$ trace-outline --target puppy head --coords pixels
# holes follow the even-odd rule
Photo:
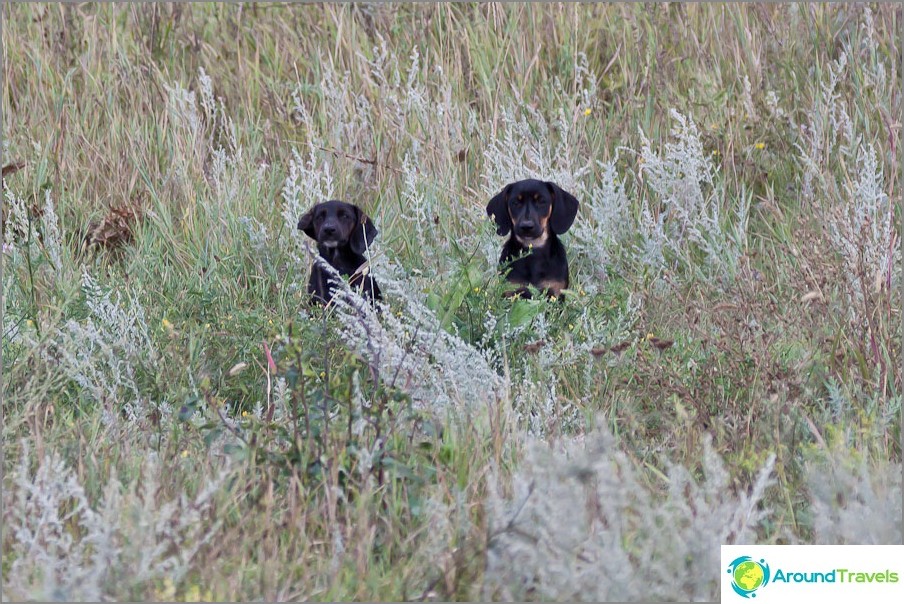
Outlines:
[[[332,200],[316,205],[300,218],[297,228],[316,241],[318,245],[327,248],[336,248],[348,246],[357,254],[363,254],[367,247],[371,243],[378,233],[370,218],[357,206],[340,201]]]
[[[529,179],[509,184],[487,204],[487,213],[495,218],[497,225],[497,234],[504,236],[513,231],[515,237],[522,245],[540,247],[546,243],[550,231],[556,234],[561,234],[567,231],[573,223],[577,213],[578,200],[553,183]]]

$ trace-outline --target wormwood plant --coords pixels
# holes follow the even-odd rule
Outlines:
[[[103,600],[114,594],[140,593],[145,583],[164,578],[173,583],[179,583],[192,566],[200,549],[220,532],[221,522],[213,517],[214,496],[222,486],[226,473],[213,477],[193,498],[184,493],[172,499],[163,498],[158,490],[161,473],[166,471],[155,458],[147,459],[135,481],[124,485],[113,472],[98,501],[92,503],[75,473],[56,453],[35,459],[25,443],[22,453],[9,485],[4,490],[4,527],[11,537],[5,550],[3,596],[14,600],[33,598],[62,601]]]
[[[717,600],[720,580],[710,569],[719,565],[719,544],[755,542],[759,522],[769,514],[760,504],[771,482],[774,457],[770,457],[749,490],[734,491],[723,463],[707,442],[701,462],[701,479],[684,467],[674,465],[652,485],[646,482],[639,464],[614,446],[613,437],[602,427],[584,438],[564,441],[556,447],[537,442],[529,446],[519,470],[515,472],[511,493],[496,488],[490,492],[489,506],[486,596],[503,599],[621,601]]]
[[[750,206],[750,195],[741,190],[734,205],[734,215],[727,221],[722,215],[728,208],[729,195],[724,180],[717,178],[718,168],[706,154],[696,124],[673,108],[669,113],[673,123],[671,135],[674,140],[665,143],[662,153],[655,152],[648,138],[641,132],[642,145],[639,176],[653,194],[652,199],[643,197],[639,227],[641,241],[634,255],[645,269],[660,270],[673,263],[686,268],[698,266],[694,256],[702,255],[707,276],[724,279],[737,273],[739,259],[746,246],[747,218]]]
[[[900,544],[902,540],[902,484],[901,465],[862,458],[858,454],[853,455],[841,444],[835,444],[830,448],[813,453],[807,463],[806,476],[812,504],[810,516],[816,544]]]

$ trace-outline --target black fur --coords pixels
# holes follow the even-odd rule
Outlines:
[[[497,225],[497,234],[504,236],[511,233],[502,250],[499,263],[502,270],[508,270],[506,277],[509,282],[521,286],[507,294],[530,298],[529,285],[545,291],[552,297],[559,297],[562,290],[569,287],[569,271],[566,251],[558,237],[570,228],[577,216],[578,202],[576,198],[553,183],[529,179],[509,184],[487,204],[487,214],[493,217]]]
[[[317,242],[319,254],[344,277],[349,277],[350,286],[363,289],[363,295],[371,301],[382,299],[382,294],[376,282],[367,274],[362,274],[357,271],[367,262],[364,253],[378,233],[370,218],[357,206],[340,201],[331,200],[316,205],[300,218],[297,228]],[[336,287],[325,270],[315,262],[311,270],[308,291],[315,301],[322,304],[329,304],[335,293]]]

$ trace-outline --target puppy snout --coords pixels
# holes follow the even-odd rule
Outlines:
[[[321,232],[322,236],[334,236],[338,231],[337,227],[333,224],[328,223],[321,226]]]
[[[524,236],[532,236],[537,234],[537,225],[531,222],[522,222],[517,225],[518,234]]]

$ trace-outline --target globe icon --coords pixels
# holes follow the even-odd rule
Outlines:
[[[735,569],[733,576],[735,583],[744,590],[749,592],[755,590],[763,584],[764,578],[764,572],[761,565],[751,560],[740,563]]]

